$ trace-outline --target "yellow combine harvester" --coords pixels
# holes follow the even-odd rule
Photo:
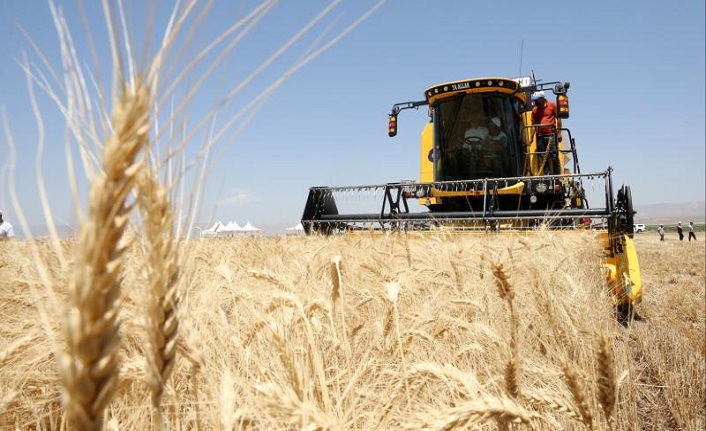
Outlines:
[[[420,155],[420,180],[375,185],[311,188],[301,222],[307,233],[335,234],[359,230],[419,231],[443,228],[490,231],[553,229],[570,230],[593,229],[603,247],[603,261],[611,296],[621,314],[629,316],[635,304],[641,301],[641,281],[637,254],[632,240],[634,214],[629,186],[622,185],[615,196],[610,166],[605,172],[581,173],[574,140],[569,129],[562,127],[561,120],[569,117],[568,82],[538,82],[533,76],[516,79],[489,77],[444,83],[427,88],[424,100],[395,104],[389,117],[389,137],[397,135],[397,115],[403,110],[428,106],[429,121],[422,129]],[[556,95],[557,117],[553,124],[532,124],[532,94]],[[376,196],[382,200],[375,212],[339,213],[337,202],[359,193]],[[604,191],[598,206],[589,206],[585,185]],[[546,150],[538,146],[538,136],[550,128],[550,133]],[[410,205],[416,199],[420,205],[420,211],[410,211]]]

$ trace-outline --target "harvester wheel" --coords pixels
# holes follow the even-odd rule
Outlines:
[[[634,216],[635,212],[634,212],[630,186],[625,186],[625,199],[626,219],[629,229],[630,236],[632,237],[633,230],[634,226]]]
[[[640,321],[644,318],[638,314],[633,304],[629,303],[622,303],[615,306],[616,316],[618,322],[627,327],[634,321]]]

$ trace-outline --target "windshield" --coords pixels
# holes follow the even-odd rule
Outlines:
[[[510,95],[498,93],[473,94],[462,94],[454,98],[444,100],[437,104],[434,111],[435,135],[435,178],[441,180],[461,180],[520,176],[522,148],[519,140],[521,103]]]

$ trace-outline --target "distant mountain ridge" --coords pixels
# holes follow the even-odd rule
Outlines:
[[[686,223],[692,221],[695,223],[702,223],[706,222],[706,201],[695,201],[697,202],[683,203],[649,204],[645,205],[634,204],[634,210],[637,212],[635,216],[635,221],[639,223],[650,224],[656,224],[660,223],[669,224],[675,224],[679,221]]]

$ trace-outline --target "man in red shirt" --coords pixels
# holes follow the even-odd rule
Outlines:
[[[536,125],[537,145],[537,151],[538,155],[544,163],[544,174],[549,176],[550,172],[549,160],[544,161],[545,153],[549,145],[549,154],[555,173],[560,174],[561,168],[559,164],[557,147],[558,145],[555,138],[556,132],[556,121],[557,109],[556,104],[546,99],[543,91],[539,91],[532,94],[532,98],[534,105],[532,112],[532,116],[533,124]]]

